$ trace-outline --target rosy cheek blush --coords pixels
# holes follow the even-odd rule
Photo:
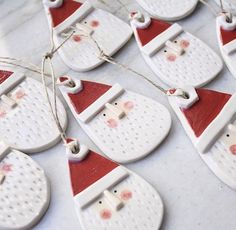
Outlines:
[[[125,108],[130,110],[134,108],[134,103],[130,101],[128,101],[124,103],[124,106]]]
[[[230,150],[233,155],[236,155],[236,145],[232,145],[231,147],[230,145]]]
[[[114,119],[110,119],[106,121],[106,122],[108,126],[108,127],[112,128],[116,128],[118,125],[117,121]]]
[[[104,209],[100,211],[100,217],[105,220],[109,219],[113,216],[112,215],[111,211],[107,209]]]
[[[186,48],[189,47],[190,44],[189,41],[185,40],[181,40],[180,44],[182,48]]]
[[[73,39],[75,42],[80,42],[82,40],[80,36],[79,35],[75,35],[74,34]]]
[[[93,27],[98,27],[99,25],[99,21],[95,20],[91,21],[90,25]]]
[[[171,62],[174,62],[176,59],[176,55],[172,54],[171,54],[167,56],[167,60]]]
[[[125,201],[126,201],[132,198],[133,195],[131,191],[127,190],[125,190],[121,192],[121,199]]]
[[[22,90],[18,90],[20,91],[17,91],[15,95],[16,99],[20,99],[24,97],[25,95],[26,97],[26,93]]]

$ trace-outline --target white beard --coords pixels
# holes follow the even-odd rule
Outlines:
[[[144,180],[135,174],[129,171],[129,176],[118,184],[110,189],[109,190],[115,195],[119,197],[123,189],[128,190],[132,192],[132,198],[124,202],[124,207],[116,212],[111,210],[109,206],[103,197],[98,198],[98,199],[87,207],[81,210],[77,207],[77,212],[79,216],[83,229],[88,230],[95,230],[93,229],[106,230],[110,229],[113,230],[134,230],[132,229],[141,230],[147,229],[150,230],[156,230],[160,228],[163,216],[163,204],[161,199],[159,195],[151,185],[150,185]],[[111,218],[107,219],[102,219],[99,214],[99,213],[103,208],[110,209],[112,213]],[[102,201],[102,204],[99,204],[99,201]],[[115,190],[118,193],[114,193]]]
[[[127,42],[132,35],[132,30],[126,23],[122,21],[118,18],[111,14],[100,9],[96,9],[92,12],[81,21],[79,23],[94,30],[92,36],[107,55],[112,55]],[[80,71],[85,71],[94,68],[100,64],[104,61],[99,58],[99,50],[91,39],[81,36],[81,41],[77,42],[71,39],[63,45],[59,52],[65,62],[69,66],[73,69]],[[60,36],[56,36],[55,39],[58,45],[66,38]],[[98,21],[99,25],[93,28],[90,24],[93,21]]]
[[[236,156],[229,152],[224,144],[219,141],[217,141],[208,152],[199,155],[202,157],[202,158],[216,175],[217,176],[225,183],[232,187],[232,188],[236,189]]]
[[[125,117],[118,121],[118,126],[115,128],[110,128],[106,123],[106,119],[103,115],[106,110],[104,110],[86,124],[80,122],[80,125],[86,130],[90,137],[107,156],[115,161],[124,163],[142,158],[148,154],[160,144],[167,135],[171,126],[171,118],[167,109],[162,105],[153,100],[138,94],[127,91],[112,103],[114,105],[115,101],[122,102],[130,101],[134,103],[134,108],[128,112]]]
[[[170,61],[168,60],[164,51],[167,48],[165,47],[160,50],[154,55],[150,57],[144,54],[143,56],[145,60],[162,81],[166,82],[169,85],[177,87],[181,87],[183,84],[187,85],[191,85],[195,87],[199,87],[205,84],[214,78],[219,73],[222,68],[222,62],[220,58],[213,50],[200,40],[187,32],[182,33],[174,39],[179,42],[183,40],[189,42],[189,46],[185,50],[184,54],[180,56],[177,56],[175,61]]]
[[[4,141],[9,144],[12,148],[19,149],[25,152],[32,152],[41,151],[46,149],[54,145],[60,138],[59,133],[51,114],[46,98],[42,84],[35,80],[30,78],[26,78],[25,80],[11,91],[12,96],[13,95],[20,90],[26,94],[25,96],[18,100],[16,108],[10,110],[4,117],[0,117],[0,139]],[[63,128],[65,128],[67,124],[66,113],[62,104],[58,98],[58,112],[61,123]],[[52,92],[50,90],[49,95],[52,96]],[[2,106],[0,101],[0,107]]]
[[[5,179],[0,186],[0,229],[24,229],[29,228],[37,222],[42,216],[46,210],[49,204],[50,193],[48,183],[45,175],[42,169],[28,156],[17,151],[13,151],[10,153],[0,161],[0,166],[6,165],[11,165],[11,171],[5,173]]]

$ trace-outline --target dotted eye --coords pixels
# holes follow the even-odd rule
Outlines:
[[[225,136],[230,137],[230,135],[228,134]]]
[[[117,193],[117,190],[114,190],[114,193]]]
[[[174,43],[177,43],[177,40],[175,40]]]
[[[168,50],[164,50],[165,54],[167,51]]]
[[[117,101],[115,104],[116,105],[118,105]]]
[[[102,201],[99,201],[99,204],[102,204]]]
[[[106,116],[106,114],[103,114],[103,116]]]
[[[87,24],[87,21],[84,21],[84,24]]]

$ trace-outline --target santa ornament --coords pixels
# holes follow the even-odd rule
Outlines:
[[[74,116],[84,130],[99,148],[110,158],[117,162],[126,163],[140,159],[152,152],[166,137],[171,127],[171,118],[167,109],[162,105],[153,100],[138,94],[126,90],[118,84],[112,86],[94,82],[76,80],[66,76],[58,79],[60,85],[60,89]]]
[[[223,13],[217,17],[217,33],[218,41],[223,58],[228,68],[235,78],[236,76],[236,16],[231,15],[226,13]]]
[[[47,179],[42,168],[29,157],[21,152],[11,149],[2,142],[0,142],[0,229],[5,230],[10,230],[31,229],[33,225],[35,225],[45,213],[48,207],[50,198],[50,191]]]
[[[61,44],[69,34],[75,30],[74,34],[58,51],[65,64],[76,71],[87,71],[95,68],[105,61],[99,58],[99,51],[93,41],[87,37],[83,36],[83,34],[88,34],[92,36],[107,55],[111,56],[117,52],[120,48],[126,44],[132,35],[131,27],[113,15],[100,9],[96,9],[87,1],[81,3],[75,0],[43,0],[44,5],[46,10],[50,27],[53,26],[55,44],[57,45]]]
[[[176,0],[169,1],[163,0],[137,0],[137,1],[152,17],[162,19],[160,20],[172,21],[179,20],[191,14],[195,9],[198,3],[198,0],[180,0],[182,1]]]
[[[176,87],[182,86],[184,84],[199,87],[206,84],[216,77],[223,67],[222,61],[216,53],[200,40],[189,33],[184,31],[182,27],[176,23],[172,25],[163,21],[150,18],[150,17],[139,12],[134,12],[130,14],[131,22],[131,26],[134,32],[136,40],[140,49],[144,59],[158,77],[164,82],[169,85]]]
[[[231,95],[226,93],[219,92],[206,89],[195,89],[191,87],[184,87],[183,90],[188,94],[188,99],[184,99],[179,97],[169,97],[169,101],[182,124],[187,134],[190,138],[201,157],[218,178],[219,178],[231,188],[236,189],[236,169],[235,165],[236,159],[236,129],[235,114],[236,110],[235,106],[236,102],[236,94]]]
[[[75,207],[83,230],[92,230],[96,229],[103,230],[109,229],[116,230],[124,229],[135,230],[142,230],[146,229],[151,230],[155,230],[160,228],[162,222],[164,209],[162,201],[157,191],[143,179],[131,171],[105,158],[98,154],[91,151],[85,146],[81,146],[80,151],[76,154],[68,151],[69,164],[72,188],[74,197]]]
[[[18,72],[4,70],[0,70],[0,139],[13,148],[29,153],[43,151],[55,145],[60,139],[60,134],[52,118],[44,93],[44,89],[42,84],[35,80],[25,76],[25,75]],[[61,102],[57,98],[58,114],[63,128],[65,129],[67,124],[67,119],[65,110]],[[52,97],[51,90],[48,96]]]
[[[229,12],[230,12],[235,15],[236,15],[236,1],[234,0],[224,0],[222,1],[223,3],[223,8]],[[220,1],[222,0],[215,0],[218,5],[221,6],[221,2]]]

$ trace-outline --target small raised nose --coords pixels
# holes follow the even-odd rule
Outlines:
[[[106,103],[105,106],[109,111],[119,119],[122,119],[120,118],[124,117],[125,113],[122,109],[115,106],[109,103]]]
[[[110,192],[111,191],[105,190],[104,193],[105,198],[111,208],[115,211],[119,211],[123,206],[124,205],[122,201],[117,197]]]
[[[175,42],[168,41],[165,43],[166,47],[170,48],[173,52],[180,56],[181,55],[184,53],[184,49],[179,45],[174,43]]]

